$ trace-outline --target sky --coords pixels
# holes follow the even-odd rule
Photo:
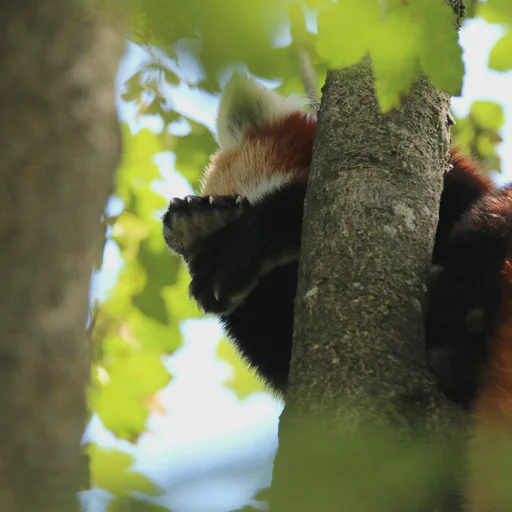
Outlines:
[[[221,333],[219,325],[214,319],[185,322],[182,326],[184,346],[165,362],[175,378],[163,391],[160,399],[168,412],[167,416],[152,415],[148,422],[149,432],[142,436],[137,446],[118,440],[103,427],[99,418],[94,417],[84,436],[84,441],[91,440],[103,445],[125,450],[134,455],[136,462],[134,469],[144,473],[168,491],[158,502],[171,508],[175,512],[225,512],[246,506],[255,491],[270,484],[273,458],[277,445],[277,425],[282,403],[263,393],[257,393],[241,401],[221,384],[232,369],[214,356]],[[472,102],[478,99],[488,99],[501,103],[504,108],[506,121],[499,152],[502,159],[502,174],[494,176],[500,184],[512,180],[512,72],[500,73],[487,70],[487,61],[490,49],[502,33],[501,28],[476,19],[465,23],[460,35],[466,69],[462,97],[452,99],[453,111],[459,116],[466,115]],[[219,98],[179,85],[170,87],[169,96],[177,110],[213,129]],[[189,184],[173,169],[174,159],[172,153],[162,153],[154,158],[165,180],[158,189],[167,199],[192,193]],[[93,279],[93,295],[101,297],[114,285],[120,261],[116,245],[110,241],[105,248],[104,268]],[[146,53],[135,45],[128,44],[126,54],[120,65],[117,83],[118,87],[137,70]],[[134,131],[146,127],[155,130],[161,130],[161,120],[154,118],[135,119],[135,107],[118,100],[119,115]],[[109,496],[100,490],[83,495],[87,512],[103,512]],[[191,74],[198,72],[185,63],[183,67]],[[119,207],[113,201],[111,210]]]

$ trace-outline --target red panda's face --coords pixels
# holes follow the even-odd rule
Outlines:
[[[235,75],[228,84],[222,96],[217,127],[220,150],[213,155],[203,177],[201,195],[220,195],[224,196],[241,195],[253,203],[290,182],[307,182],[308,173],[316,128],[316,119],[273,91],[264,88],[253,80]]]

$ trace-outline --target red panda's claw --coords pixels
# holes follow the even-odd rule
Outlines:
[[[185,197],[186,201],[190,204],[198,204],[202,202],[202,198],[198,196],[193,195],[189,195]]]

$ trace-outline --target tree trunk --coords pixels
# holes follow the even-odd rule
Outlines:
[[[120,152],[120,136],[115,107],[114,80],[123,40],[110,29],[103,26],[90,9],[72,0],[3,0],[0,19],[0,60],[3,66],[0,81],[0,153],[2,181],[0,188],[0,278],[1,286],[0,331],[0,507],[3,512],[67,512],[79,509],[76,495],[81,468],[79,445],[86,420],[85,392],[90,366],[85,334],[90,273],[101,246],[103,229],[100,219],[112,186],[112,178]]]
[[[295,318],[295,334],[289,387],[280,429],[280,449],[276,463],[274,510],[369,511],[433,511],[440,505],[423,488],[415,488],[427,479],[432,486],[443,486],[440,465],[448,472],[446,450],[433,455],[440,438],[457,433],[465,418],[460,410],[448,402],[436,389],[425,363],[422,329],[423,321],[421,303],[436,230],[443,172],[446,168],[450,137],[448,127],[449,99],[422,79],[403,106],[387,116],[379,112],[368,58],[349,69],[329,72],[323,92],[306,204]],[[405,471],[391,477],[398,481],[416,468],[424,475],[402,494],[388,482],[392,464],[404,457]],[[360,483],[351,471],[357,466],[366,467]],[[287,491],[287,482],[294,485],[292,502]],[[291,481],[288,472],[301,468]],[[322,495],[320,505],[310,494]],[[382,476],[382,495],[376,491]],[[405,455],[397,452],[406,446],[410,448]],[[401,443],[391,450],[393,439]],[[371,473],[380,464],[380,473]],[[334,486],[325,482],[335,478]],[[435,437],[437,444],[427,444]]]
[[[297,409],[305,407],[308,412],[322,412],[341,401],[350,404],[351,414],[408,428],[413,418],[423,417],[434,430],[439,419],[432,411],[441,408],[444,416],[447,401],[433,389],[433,381],[426,366],[422,341],[422,315],[421,302],[426,274],[429,268],[437,221],[443,174],[447,166],[449,144],[447,96],[436,92],[425,80],[418,84],[410,98],[400,109],[390,115],[380,115],[374,92],[370,64],[366,61],[347,70],[329,73],[324,90],[313,162],[306,201],[301,265],[297,298],[294,355],[287,403]],[[348,420],[344,408],[343,419],[357,423],[355,416]]]

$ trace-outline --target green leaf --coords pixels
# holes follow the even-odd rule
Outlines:
[[[126,496],[131,492],[138,492],[149,495],[160,495],[163,491],[146,477],[129,469],[133,463],[133,459],[131,455],[117,450],[101,447],[95,444],[90,444],[87,449],[90,460],[90,465],[91,481],[93,485],[102,488],[116,496]]]
[[[168,287],[161,292],[168,309],[173,317],[180,320],[190,318],[199,318],[204,316],[204,313],[199,310],[196,302],[189,298],[188,289],[191,280],[186,264],[180,264],[180,260],[176,257],[175,262],[177,274],[177,279],[174,285]]]
[[[489,68],[499,71],[506,71],[512,68],[512,32],[509,33],[497,41],[491,50],[489,57]]]
[[[412,83],[421,76],[418,54],[420,53],[420,37],[417,26],[412,21],[407,10],[399,9],[390,13],[376,28],[375,38],[371,44],[371,56],[375,79],[375,90],[382,111],[386,112],[400,105],[405,95],[409,93]]]
[[[333,68],[341,68],[350,66],[360,61],[369,50],[377,29],[379,13],[378,4],[373,0],[346,0],[332,4],[318,13],[318,27],[317,50],[320,56]]]
[[[171,109],[169,110],[162,109],[161,116],[162,120],[164,121],[165,125],[168,125],[174,122],[179,120],[183,116],[177,112]]]
[[[505,122],[505,118],[503,109],[501,105],[491,101],[478,100],[471,105],[470,114],[476,123],[483,128],[494,130],[497,130],[503,127]]]
[[[306,0],[306,4],[309,8],[313,9],[326,6],[332,3],[331,0]]]
[[[286,8],[291,3],[300,4],[298,0],[261,0],[249,2],[241,2],[237,0],[196,0],[188,3],[176,0],[135,0],[129,4],[134,18],[137,13],[145,16],[144,28],[139,27],[138,33],[147,34],[147,42],[162,48],[172,47],[178,40],[193,38],[199,35],[201,44],[197,46],[198,56],[209,76],[213,77],[228,64],[243,62],[251,66],[264,64],[266,76],[278,75],[283,62],[279,59],[280,54],[273,51],[272,43],[286,19]]]
[[[459,148],[462,153],[476,158],[488,171],[496,171],[500,172],[501,162],[497,147],[502,140],[500,132],[504,126],[505,118],[502,106],[496,103],[488,101],[475,101],[471,106],[469,113],[465,118],[456,118],[456,124],[452,127],[453,145]]]
[[[117,218],[112,228],[111,239],[120,245],[125,246],[132,243],[139,243],[147,238],[150,232],[147,223],[138,216],[124,210]]]
[[[164,324],[168,324],[169,318],[167,308],[161,294],[162,288],[174,285],[177,278],[177,266],[173,265],[168,251],[163,248],[157,252],[152,250],[146,242],[140,243],[138,262],[145,271],[147,277],[145,287],[138,294],[134,295],[132,300],[134,305],[146,316],[154,319]]]
[[[370,55],[374,73],[376,93],[382,111],[386,112],[400,105],[405,95],[409,93],[414,82],[426,75],[434,85],[452,95],[460,93],[464,68],[461,58],[462,52],[454,26],[454,15],[452,9],[440,0],[417,0],[413,2],[365,0],[345,0],[333,4],[319,13],[317,51],[330,67],[338,68],[349,66],[360,61],[363,56]]]
[[[194,188],[198,186],[204,167],[208,164],[211,154],[218,150],[216,142],[211,132],[203,125],[195,122],[191,120],[187,120],[191,128],[191,132],[187,135],[183,137],[175,137],[173,150],[176,156],[176,170],[185,178],[189,181]]]
[[[487,0],[486,4],[479,2],[477,11],[478,15],[483,17],[489,23],[512,23],[512,3],[508,0]]]
[[[158,167],[153,163],[152,159],[154,155],[165,150],[158,136],[147,129],[143,129],[136,135],[132,135],[129,126],[125,123],[121,123],[123,138],[123,153],[122,160],[119,167],[116,172],[115,181],[115,187],[116,195],[124,201],[129,202],[133,196],[134,190],[141,189],[147,189],[150,185],[152,181],[161,177]]]
[[[456,96],[461,95],[462,79],[464,72],[464,64],[462,60],[462,49],[458,41],[457,33],[454,29],[454,14],[451,7],[444,2],[439,2],[434,9],[428,1],[423,0],[419,2],[412,2],[418,9],[411,14],[420,22],[422,39],[419,49],[420,64],[424,74],[429,78],[433,85],[451,95]]]
[[[96,385],[90,389],[89,398],[93,410],[97,412],[106,428],[113,431],[118,437],[130,440],[136,439],[144,429],[148,411],[148,402],[152,395],[168,384],[171,377],[163,365],[160,354],[155,354],[138,350],[129,351],[127,346],[124,355],[118,354],[108,367],[96,366],[96,372],[93,376]]]
[[[227,339],[223,338],[219,343],[217,353],[217,357],[225,361],[232,366],[234,375],[225,381],[226,386],[233,390],[239,399],[241,400],[254,393],[265,391],[265,386],[261,378],[257,375],[255,371],[248,366],[234,347]]]
[[[121,95],[121,98],[126,101],[130,101],[137,100],[143,91],[143,88],[140,83],[140,77],[141,79],[140,71],[138,71],[125,82],[124,85],[126,87],[127,91]]]

